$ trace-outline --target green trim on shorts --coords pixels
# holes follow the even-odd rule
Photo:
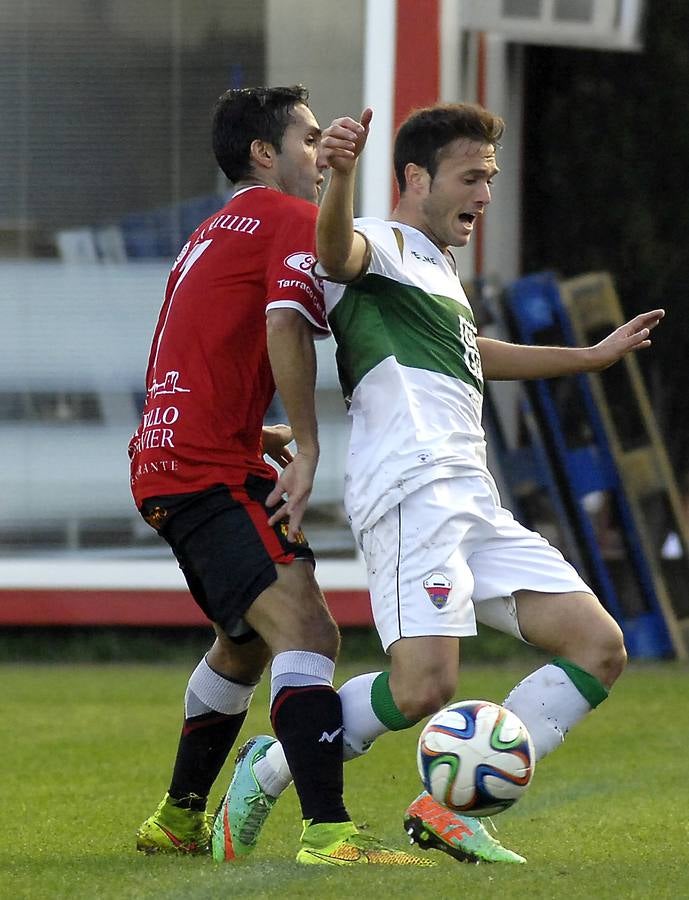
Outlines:
[[[562,669],[572,682],[575,687],[593,709],[595,708],[607,698],[609,693],[608,689],[593,675],[583,669],[576,664],[564,658],[559,657],[552,660],[552,664]]]
[[[381,672],[373,681],[371,687],[371,705],[374,713],[383,725],[390,731],[404,730],[412,726],[416,723],[407,719],[399,710],[392,695],[389,685],[389,672]]]

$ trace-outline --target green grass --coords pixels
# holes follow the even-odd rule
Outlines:
[[[304,870],[295,863],[300,821],[294,791],[287,791],[270,818],[255,856],[239,865],[219,865],[206,858],[149,858],[133,852],[135,827],[155,808],[167,785],[181,718],[181,699],[191,665],[0,665],[2,756],[0,835],[0,898],[52,898],[165,898],[370,897],[387,891],[390,897],[555,898],[689,898],[689,792],[685,757],[689,728],[687,668],[673,664],[632,667],[603,707],[583,723],[559,751],[540,765],[528,794],[513,810],[496,819],[501,841],[528,856],[528,866],[465,866],[437,854],[438,866],[431,870],[390,869]],[[366,758],[346,765],[347,804],[355,821],[390,842],[402,843],[401,812],[420,789],[413,759],[418,728],[381,739]],[[462,674],[462,695],[500,699],[532,665],[522,661],[503,668],[467,667]],[[242,736],[268,729],[266,686],[258,691]],[[359,663],[339,667],[340,681],[368,667]],[[229,779],[229,765],[216,788],[219,795]]]

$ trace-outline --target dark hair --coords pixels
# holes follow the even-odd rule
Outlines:
[[[292,119],[291,114],[296,104],[307,104],[309,95],[308,90],[299,84],[291,87],[258,87],[228,90],[218,98],[213,112],[212,135],[212,145],[219,166],[230,181],[235,182],[251,174],[250,146],[254,140],[261,140],[273,145],[277,152],[281,152],[284,133]]]
[[[457,139],[464,138],[496,146],[504,131],[504,121],[477,104],[440,104],[435,106],[416,110],[402,123],[396,135],[394,147],[394,170],[401,194],[405,189],[405,167],[410,162],[425,168],[433,180],[445,147]]]

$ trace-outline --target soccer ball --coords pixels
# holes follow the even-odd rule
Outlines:
[[[535,766],[535,752],[531,738],[525,726],[515,714],[501,706],[488,701],[468,700],[449,705],[433,716],[420,734],[417,751],[417,766],[425,789],[437,801],[453,811],[477,817],[494,815],[512,806],[526,790],[532,779]]]

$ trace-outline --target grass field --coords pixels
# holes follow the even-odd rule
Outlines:
[[[2,689],[2,803],[0,853],[0,897],[5,898],[251,898],[368,898],[386,891],[390,897],[553,898],[689,898],[689,781],[686,768],[689,731],[689,670],[673,664],[632,667],[604,706],[583,723],[559,751],[541,764],[528,794],[514,809],[495,820],[502,842],[528,856],[528,866],[467,866],[435,853],[439,866],[421,870],[376,868],[305,870],[294,862],[300,823],[294,791],[290,789],[275,808],[254,857],[238,865],[219,865],[206,858],[149,858],[133,851],[133,836],[138,823],[154,809],[167,785],[179,727],[181,698],[191,665],[0,665]],[[364,759],[349,763],[345,771],[348,805],[354,820],[388,841],[402,844],[401,811],[420,789],[413,759],[417,729],[383,738]],[[500,700],[515,681],[531,668],[527,662],[504,668],[465,668],[461,695]],[[257,695],[242,736],[268,729],[265,686]],[[338,668],[339,680],[367,668],[360,663]],[[220,795],[229,777],[229,766],[216,788]]]

